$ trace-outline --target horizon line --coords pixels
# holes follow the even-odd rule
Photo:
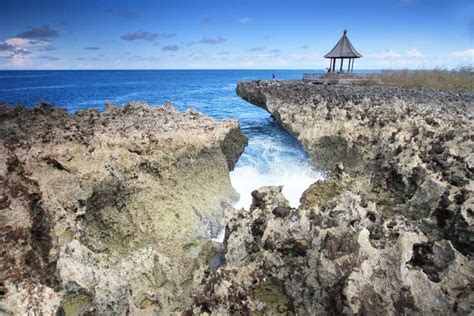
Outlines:
[[[0,69],[0,72],[5,71],[174,71],[178,70],[185,71],[211,71],[220,70],[237,71],[241,71],[245,70],[250,71],[275,70],[273,71],[284,70],[318,70],[325,71],[325,68],[156,68],[152,69],[134,68],[117,69],[115,68],[100,68],[96,69]],[[426,70],[426,71],[438,69],[445,70],[454,70],[460,68],[458,67],[451,68],[445,67],[421,68],[369,68],[354,70],[354,72],[361,71],[375,71],[390,70]]]

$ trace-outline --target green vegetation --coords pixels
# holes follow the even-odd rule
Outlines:
[[[380,74],[368,77],[361,83],[365,85],[383,85],[432,88],[441,91],[453,90],[466,91],[474,91],[474,66],[464,66],[453,70],[440,69],[438,68],[431,70],[385,70]]]

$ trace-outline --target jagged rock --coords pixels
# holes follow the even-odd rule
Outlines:
[[[237,122],[211,119],[195,111],[178,112],[170,103],[160,107],[149,107],[144,103],[129,103],[121,107],[109,104],[104,112],[85,110],[73,115],[43,102],[33,109],[0,105],[0,193],[2,257],[1,277],[2,295],[1,310],[13,314],[37,313],[48,314],[113,313],[172,313],[191,300],[191,285],[194,271],[207,264],[215,251],[210,240],[220,229],[224,206],[232,204],[238,196],[231,186],[228,173],[246,146],[246,141]]]
[[[470,93],[442,93],[420,89],[314,85],[300,81],[253,81],[239,83],[237,93],[246,100],[270,112],[274,118],[297,137],[309,153],[314,166],[332,171],[328,180],[316,182],[304,192],[299,209],[289,209],[279,187],[265,187],[252,192],[253,202],[250,212],[239,212],[227,218],[226,237],[226,265],[195,280],[195,298],[192,311],[196,314],[204,312],[222,313],[237,310],[244,313],[276,314],[285,312],[306,315],[335,314],[472,314],[473,261],[473,220],[472,215],[474,138],[473,129],[474,95]],[[269,301],[256,294],[268,285],[276,300]]]
[[[337,85],[329,86],[315,85],[302,81],[253,81],[238,83],[237,93],[246,100],[269,111],[283,126],[296,135],[310,155],[314,166],[331,169],[340,162],[344,163],[345,172],[358,179],[352,182],[351,186],[365,182],[367,186],[363,191],[364,198],[385,206],[383,212],[387,215],[398,213],[421,222],[420,229],[432,239],[448,238],[458,250],[465,254],[473,253],[472,215],[464,217],[465,197],[472,195],[474,174],[471,167],[474,155],[474,93],[441,92],[425,89],[368,87]],[[319,199],[327,199],[330,191],[336,194],[338,183],[320,185],[321,196],[308,194],[305,198],[306,203],[312,203]]]
[[[33,111],[22,108],[0,107],[0,204],[3,228],[0,236],[5,250],[2,254],[2,311],[58,313],[111,313],[256,314],[472,314],[473,261],[473,117],[473,93],[440,93],[429,90],[331,85],[318,86],[298,81],[256,81],[237,85],[237,93],[245,99],[269,111],[276,120],[297,136],[310,155],[313,165],[332,172],[327,180],[314,183],[302,194],[300,207],[291,209],[280,187],[263,187],[252,192],[253,201],[250,211],[226,209],[224,249],[216,250],[209,240],[233,196],[227,174],[242,151],[245,141],[236,123],[211,120],[193,111],[179,113],[168,104],[161,108],[151,109],[142,104],[130,104],[119,108],[109,105],[104,113],[91,110],[80,112],[73,116],[44,104]]]
[[[379,219],[374,206],[361,207],[358,196],[350,193],[342,194],[319,206],[309,209],[293,209],[287,217],[274,216],[272,206],[288,208],[288,204],[282,203],[280,188],[265,187],[261,192],[270,206],[263,209],[255,208],[249,212],[242,212],[230,219],[227,228],[229,232],[226,241],[226,265],[213,273],[209,272],[197,282],[193,310],[196,315],[202,312],[222,313],[230,311],[268,313],[322,314],[327,313],[365,314],[380,313],[398,314],[403,313],[442,313],[447,314],[466,313],[471,311],[473,272],[468,258],[459,252],[446,240],[432,242],[408,220],[399,216],[384,220]],[[264,287],[270,293],[275,292],[272,302],[256,294]]]

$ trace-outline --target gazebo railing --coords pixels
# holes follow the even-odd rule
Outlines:
[[[325,76],[321,74],[316,74],[304,73],[303,76],[303,80],[319,80],[323,78]]]

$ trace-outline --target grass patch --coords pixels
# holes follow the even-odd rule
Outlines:
[[[410,87],[420,87],[431,88],[440,91],[456,90],[461,91],[474,91],[474,67],[470,66],[464,66],[453,70],[449,70],[437,68],[432,70],[385,70],[380,74],[370,76],[360,83],[364,85],[384,85]]]

